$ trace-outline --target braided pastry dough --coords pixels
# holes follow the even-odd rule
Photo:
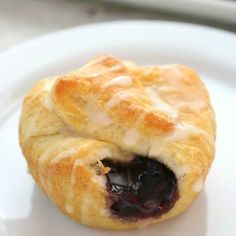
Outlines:
[[[25,97],[21,113],[19,134],[21,147],[34,179],[50,198],[64,213],[80,223],[96,227],[109,229],[124,230],[141,227],[168,219],[182,212],[190,205],[202,188],[204,181],[212,162],[214,155],[215,125],[214,114],[206,89],[196,73],[191,69],[182,65],[150,66],[140,67],[131,62],[123,62],[111,55],[103,55],[91,61],[84,67],[65,75],[46,79],[39,81]]]

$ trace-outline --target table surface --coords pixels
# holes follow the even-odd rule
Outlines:
[[[191,18],[169,13],[128,7],[120,5],[116,5],[97,1],[87,0],[82,1],[78,0],[4,0],[0,0],[0,52],[1,52],[23,41],[54,31],[66,28],[85,24],[115,20],[140,19],[166,20],[175,21],[189,22],[217,27],[231,31],[236,32],[236,26],[225,25],[204,20]]]

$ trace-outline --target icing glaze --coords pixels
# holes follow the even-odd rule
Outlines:
[[[71,149],[69,149],[58,154],[51,160],[51,163],[54,164],[60,161],[61,160],[72,156],[75,155],[78,150],[77,150],[73,148]]]
[[[193,192],[200,192],[202,190],[203,186],[203,177],[199,177],[197,181],[194,183],[193,188]]]
[[[195,135],[200,132],[199,131],[197,128],[192,125],[182,122],[177,124],[175,129],[174,132],[167,137],[167,140],[179,140],[188,139],[191,135]]]
[[[104,88],[112,86],[127,86],[131,85],[132,81],[132,78],[129,76],[121,76],[117,77],[113,79],[107,83],[103,86]]]
[[[43,89],[44,87],[44,91],[45,90],[49,91],[52,87],[55,81],[54,79],[50,80],[45,80],[44,85]]]
[[[88,104],[86,107],[86,112],[90,120],[96,125],[100,125],[105,126],[111,124],[112,122],[111,118],[104,112],[101,111],[98,107],[91,105]]]
[[[140,97],[141,95],[139,90],[135,89],[130,89],[128,90],[123,90],[116,93],[114,95],[106,104],[105,109],[108,110],[109,110],[121,102],[121,101],[126,99],[127,98],[139,96]]]
[[[178,112],[167,103],[162,100],[158,95],[156,90],[154,88],[150,87],[146,87],[145,90],[153,105],[154,106],[160,110],[164,113],[171,117],[171,118],[176,119],[178,115]]]
[[[52,110],[53,106],[52,101],[49,94],[48,93],[45,97],[44,95],[43,103],[44,107],[48,110],[50,110],[48,111]]]
[[[73,205],[71,205],[71,201],[73,200],[74,194],[73,186],[74,186],[76,179],[76,169],[79,165],[83,165],[82,164],[80,159],[76,160],[74,161],[76,162],[74,162],[72,171],[71,176],[70,182],[67,192],[65,207],[66,210],[69,210],[66,212],[71,213],[73,213],[74,209]]]
[[[73,209],[72,205],[71,205],[67,203],[66,203],[65,208],[66,210],[69,214],[73,213],[74,209]]]
[[[178,166],[174,168],[174,171],[177,177],[180,177],[190,172],[191,170],[191,169],[188,165],[184,165],[182,166]]]
[[[123,139],[123,143],[126,145],[131,146],[129,145],[134,145],[140,138],[140,134],[137,129],[133,128],[134,129],[129,129],[125,134]]]
[[[183,122],[177,124],[175,129],[173,133],[172,133],[166,137],[166,141],[180,140],[187,139],[192,136],[195,136],[200,134],[204,136],[206,140],[207,141],[212,144],[214,142],[214,138],[210,136],[207,132],[190,124]]]

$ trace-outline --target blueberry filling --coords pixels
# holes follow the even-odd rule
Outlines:
[[[101,162],[107,167],[110,167],[110,171],[106,174],[107,182],[107,188],[109,195],[109,203],[112,214],[121,218],[129,220],[133,220],[142,219],[150,217],[157,217],[169,211],[174,205],[178,198],[178,193],[177,180],[173,172],[166,166],[158,161],[142,156],[136,156],[129,162],[119,162],[109,159],[105,159]]]

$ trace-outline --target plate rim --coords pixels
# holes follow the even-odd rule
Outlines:
[[[0,52],[0,59],[6,55],[6,54],[15,53],[15,51],[21,50],[25,48],[23,47],[30,46],[35,45],[35,44],[48,39],[48,38],[61,36],[63,34],[74,31],[90,29],[96,27],[104,27],[112,25],[131,24],[135,25],[136,24],[165,24],[169,26],[173,25],[178,26],[193,27],[195,31],[196,30],[205,30],[210,31],[213,33],[223,34],[228,36],[229,37],[233,37],[236,41],[236,33],[223,29],[201,24],[195,23],[177,21],[165,20],[159,20],[144,19],[140,20],[117,20],[105,22],[90,23],[81,25],[78,25],[53,31],[28,39],[19,43],[14,46],[4,49]]]

